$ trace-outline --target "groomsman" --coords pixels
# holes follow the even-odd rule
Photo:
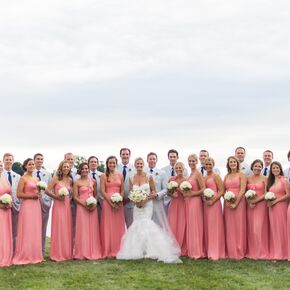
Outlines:
[[[64,160],[68,162],[70,166],[72,182],[77,178],[77,170],[74,166],[75,158],[73,153],[69,152],[64,155]],[[74,201],[72,197],[73,195],[71,191],[70,196],[71,199],[70,202],[72,214],[73,233],[73,240],[75,236],[76,212],[76,206]]]
[[[135,167],[131,164],[129,162],[131,155],[131,150],[128,148],[121,148],[120,151],[121,164],[118,164],[117,169],[119,172],[123,174],[124,182],[124,188],[125,200],[124,204],[125,219],[127,227],[128,229],[131,224],[132,224],[133,220],[133,210],[134,204],[130,201],[128,197],[129,195],[129,179],[134,176],[135,172]]]
[[[290,183],[290,167],[288,168],[284,171],[285,178],[286,177]],[[289,163],[290,161],[290,151],[289,149],[287,156]]]
[[[267,150],[263,152],[263,155],[264,167],[262,171],[262,174],[265,176],[269,176],[270,170],[270,166],[272,162],[273,158],[273,152],[271,150]]]
[[[199,153],[199,157],[200,165],[198,166],[198,170],[201,172],[202,176],[206,176],[207,175],[205,167],[205,162],[206,158],[210,157],[209,156],[209,152],[206,150],[201,150]],[[213,170],[213,172],[219,175],[220,175],[220,172],[218,168],[214,167]]]
[[[249,176],[253,174],[251,170],[249,165],[246,163],[244,161],[246,155],[246,151],[245,148],[241,147],[237,147],[235,150],[235,157],[239,160],[240,166],[240,170],[247,176]]]
[[[101,210],[103,199],[103,197],[100,188],[100,178],[103,173],[97,170],[97,169],[99,165],[99,161],[97,157],[95,156],[90,156],[88,159],[89,172],[89,176],[95,180],[96,182],[96,187],[98,199],[98,213],[99,219],[100,221],[101,214]]]
[[[11,191],[13,200],[12,209],[12,223],[13,243],[13,247],[14,251],[15,249],[17,234],[18,216],[20,208],[20,201],[17,197],[17,191],[18,183],[20,179],[20,175],[13,171],[12,170],[12,166],[14,162],[14,158],[12,154],[10,153],[5,153],[3,157],[4,171],[4,175],[7,179],[11,187]]]
[[[52,201],[52,198],[47,195],[43,193],[40,198],[42,213],[42,247],[43,257],[45,253],[45,248],[46,234],[48,221],[49,217],[49,213]],[[43,166],[44,158],[43,154],[37,152],[34,156],[35,169],[33,173],[33,175],[37,177],[39,181],[43,181],[48,185],[52,178],[52,174],[44,169]]]
[[[162,168],[162,169],[165,173],[166,182],[168,183],[170,177],[175,176],[176,176],[175,170],[174,167],[179,157],[178,151],[174,149],[170,149],[167,154],[169,162],[169,165]],[[164,198],[164,203],[166,214],[168,213],[168,207],[171,199],[167,194]],[[188,177],[188,172],[186,168],[184,170],[184,176],[187,177]]]
[[[154,199],[154,203],[160,203],[164,208],[164,204],[163,200],[166,195],[167,191],[167,186],[168,180],[167,180],[165,172],[160,169],[156,168],[156,166],[158,159],[157,154],[153,152],[150,152],[147,156],[147,160],[148,166],[147,171],[153,178],[155,185],[156,195],[155,193]],[[158,219],[156,219],[153,215],[153,220],[157,223],[158,223]]]

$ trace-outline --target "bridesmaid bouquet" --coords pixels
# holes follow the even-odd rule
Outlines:
[[[214,191],[212,189],[208,188],[207,187],[204,191],[204,196],[206,200],[210,200],[214,195]]]
[[[226,193],[224,195],[224,199],[228,202],[233,203],[235,200],[235,194],[231,191],[226,191]]]
[[[37,187],[39,191],[45,191],[47,189],[47,185],[44,181],[40,181],[37,183]]]
[[[86,201],[86,205],[89,206],[96,205],[97,204],[97,200],[92,196],[90,196]]]
[[[4,194],[0,197],[0,201],[3,205],[8,206],[10,206],[12,203],[12,198],[10,194],[4,193],[6,194]]]
[[[146,191],[142,190],[134,190],[132,191],[131,191],[129,196],[128,197],[132,202],[137,203],[143,201],[147,198],[147,194]]]
[[[192,188],[192,184],[191,186],[190,182],[186,181],[183,181],[180,185],[180,189],[184,192],[189,192]]]
[[[252,190],[248,190],[245,194],[246,199],[250,200],[255,198],[256,196],[256,191]]]
[[[113,203],[117,203],[117,204],[122,202],[123,201],[123,197],[119,194],[121,193],[114,193],[113,195],[112,193],[111,200]]]
[[[58,194],[60,197],[64,197],[69,195],[69,192],[67,188],[66,187],[62,187],[58,192]]]
[[[268,201],[272,201],[276,199],[275,193],[271,192],[267,192],[265,195],[265,200]]]
[[[167,185],[167,189],[170,194],[173,194],[174,192],[178,187],[178,183],[174,181],[170,181]]]

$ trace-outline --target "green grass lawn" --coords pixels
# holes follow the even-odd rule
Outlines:
[[[290,289],[290,262],[252,261],[247,259],[240,261],[233,261],[227,260],[214,262],[206,260],[191,260],[186,258],[182,258],[184,264],[166,264],[150,260],[126,261],[118,261],[113,259],[109,259],[94,261],[73,261],[57,263],[49,261],[48,256],[47,261],[40,264],[21,266],[14,266],[0,269],[0,289]]]

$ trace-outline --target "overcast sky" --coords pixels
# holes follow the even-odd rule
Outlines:
[[[108,155],[117,154],[120,147],[127,146],[131,148],[133,157],[144,156],[150,151],[157,151],[161,166],[166,165],[166,151],[174,147],[180,151],[181,160],[185,161],[188,154],[207,148],[221,169],[225,167],[225,159],[240,145],[246,147],[248,164],[256,157],[261,158],[264,149],[273,149],[276,158],[286,165],[290,141],[289,122],[290,92],[290,2],[285,0],[201,1],[168,0],[124,1],[120,0],[76,1],[17,1],[1,1],[0,20],[0,47],[1,155],[8,151],[14,153],[15,159],[21,161],[39,151],[44,154],[47,168],[55,168],[67,151],[87,156],[94,154],[104,161]]]

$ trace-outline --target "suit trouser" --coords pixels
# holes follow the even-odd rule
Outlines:
[[[133,207],[130,201],[129,203],[128,203],[124,206],[125,220],[127,228],[131,227],[130,226],[133,222]]]
[[[18,221],[18,217],[19,211],[18,211],[13,208],[12,209],[12,226],[13,242],[13,252],[15,252],[16,242],[17,237]]]
[[[49,213],[51,205],[51,202],[49,205],[44,203],[41,201],[42,219],[42,252],[44,257],[45,251],[45,246],[46,238],[47,226],[49,217]]]

